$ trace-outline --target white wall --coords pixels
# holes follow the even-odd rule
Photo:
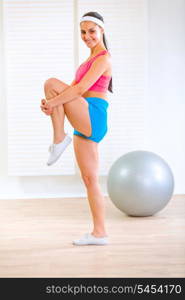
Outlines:
[[[185,0],[148,0],[148,28],[147,32],[148,36],[148,69],[146,70],[148,74],[146,84],[145,113],[145,141],[146,149],[157,153],[166,159],[173,171],[175,179],[175,193],[185,193],[185,178],[184,174],[185,168],[185,97]]]
[[[85,195],[85,189],[83,185],[80,177],[78,173],[73,176],[27,176],[23,177],[13,176],[7,176],[8,172],[7,135],[7,115],[6,94],[3,69],[4,68],[3,63],[4,62],[3,55],[3,30],[2,26],[3,16],[2,1],[0,1],[0,64],[3,68],[0,68],[0,129],[0,139],[1,143],[0,152],[0,198],[28,198],[53,197],[80,196]]]
[[[184,101],[185,91],[185,86],[184,82],[185,74],[185,42],[184,38],[185,18],[184,14],[185,8],[185,0],[147,0],[148,19],[148,27],[146,30],[148,37],[148,67],[146,71],[145,123],[145,149],[161,154],[169,163],[173,171],[175,178],[175,194],[185,193],[184,164],[185,166],[185,146],[184,135],[185,122],[184,117],[185,105]],[[7,177],[7,133],[6,104],[5,100],[6,92],[4,88],[2,68],[1,67],[0,80],[0,137],[1,141],[0,154],[0,198],[10,198],[53,197],[78,196],[85,195],[85,190],[78,175],[74,176],[12,177]],[[0,23],[0,64],[3,65],[3,58],[2,47],[3,43],[2,36],[2,21]],[[104,192],[106,192],[106,178],[102,177],[101,182]],[[0,20],[2,20],[2,0],[0,1]]]

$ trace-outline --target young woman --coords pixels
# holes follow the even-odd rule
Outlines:
[[[81,176],[86,187],[88,199],[93,219],[93,229],[91,233],[88,233],[78,240],[72,242],[76,245],[103,245],[108,244],[108,238],[105,227],[105,207],[104,198],[100,188],[98,176],[98,144],[103,138],[107,131],[107,111],[108,105],[107,94],[108,90],[112,93],[111,60],[110,55],[107,48],[104,31],[104,21],[101,15],[95,12],[91,12],[84,14],[80,21],[81,35],[82,39],[90,50],[90,56],[84,63],[80,65],[76,72],[75,78],[70,86],[56,78],[51,78],[46,81],[44,87],[45,95],[46,99],[42,99],[41,104],[41,110],[47,115],[51,116],[53,128],[53,143],[50,147],[50,156],[47,164],[52,165],[60,156],[72,140],[64,131],[64,119],[65,114],[74,129],[74,137],[73,142],[76,159],[81,172]]]

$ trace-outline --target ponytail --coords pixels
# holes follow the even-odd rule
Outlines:
[[[108,51],[108,47],[106,38],[104,32],[103,34],[103,42],[105,46],[105,47]],[[113,93],[112,82],[112,76],[111,79],[109,83],[108,90],[112,93]]]

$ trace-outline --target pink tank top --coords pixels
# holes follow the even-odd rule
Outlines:
[[[98,53],[100,54],[98,54],[90,59],[90,60],[81,64],[77,70],[75,75],[75,79],[76,83],[80,82],[81,80],[90,68],[92,64],[98,56],[102,55],[108,52],[105,50],[102,51]],[[111,79],[111,76],[107,76],[101,75],[97,81],[88,89],[89,91],[106,92],[108,89],[109,83]]]

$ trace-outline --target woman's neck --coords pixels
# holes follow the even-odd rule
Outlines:
[[[90,56],[94,56],[98,54],[100,52],[107,49],[105,47],[103,44],[99,44],[93,48],[91,48],[91,52]]]

